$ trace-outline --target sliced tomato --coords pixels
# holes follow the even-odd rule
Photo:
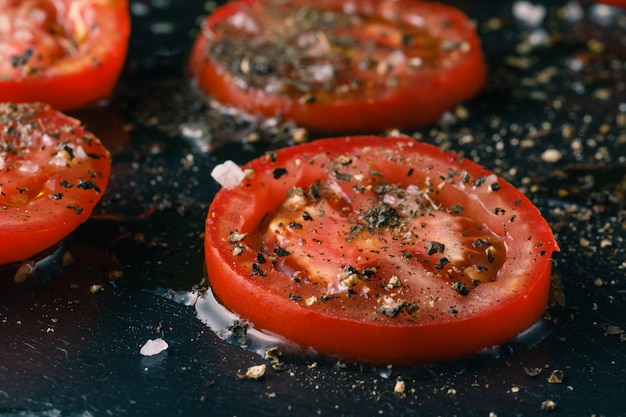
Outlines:
[[[601,3],[617,7],[626,8],[626,0],[596,0],[597,3]]]
[[[542,318],[548,298],[551,278],[551,254],[559,249],[550,229],[538,210],[521,192],[485,168],[459,156],[407,138],[377,137],[368,136],[321,140],[280,150],[252,161],[244,167],[244,180],[230,189],[221,188],[209,209],[206,225],[206,262],[210,284],[219,301],[261,329],[277,333],[305,348],[311,348],[323,354],[376,363],[407,364],[460,357],[507,341]]]
[[[91,104],[109,97],[121,72],[126,56],[130,31],[130,18],[127,0],[0,0],[0,101],[11,102],[45,102],[60,110],[75,108]]]
[[[0,105],[0,264],[23,261],[50,247],[62,239],[88,218],[94,207],[103,195],[109,179],[111,160],[108,152],[97,138],[83,129],[77,120],[64,115],[43,104],[5,104]]]
[[[482,87],[486,78],[486,69],[479,40],[472,22],[460,10],[439,4],[412,0],[381,1],[375,0],[338,1],[326,0],[311,2],[300,0],[241,0],[231,2],[219,8],[207,18],[193,48],[190,63],[191,70],[200,88],[219,103],[237,108],[247,113],[267,117],[281,116],[313,131],[352,133],[359,132],[378,132],[390,128],[409,128],[435,122],[452,106],[475,95]]]

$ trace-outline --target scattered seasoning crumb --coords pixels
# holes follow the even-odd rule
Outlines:
[[[238,379],[249,379],[258,380],[264,377],[267,368],[266,364],[260,364],[262,365],[257,365],[249,367],[244,374],[241,370],[237,374]]]
[[[559,384],[563,382],[564,374],[562,370],[561,370],[555,369],[557,370],[553,370],[547,380],[549,383],[554,384]]]
[[[556,149],[547,149],[542,153],[541,158],[544,162],[553,163],[560,161],[562,157],[562,152]]]
[[[405,382],[402,380],[397,380],[394,387],[394,393],[397,394],[401,395],[405,394],[406,386]]]
[[[90,293],[95,294],[99,292],[104,291],[104,289],[103,285],[99,284],[94,284],[90,286]]]
[[[530,368],[525,367],[524,370],[526,374],[527,375],[533,377],[537,376],[542,372],[542,368],[538,367]]]
[[[541,411],[549,412],[555,410],[556,406],[556,403],[552,400],[547,400],[543,401],[540,408],[541,408]]]
[[[398,275],[394,274],[389,280],[386,287],[389,289],[397,288],[401,286],[403,284],[402,283]]]
[[[282,352],[278,346],[274,346],[267,349],[266,350],[264,355],[266,360],[269,360],[271,365],[274,370],[279,371],[286,369],[284,363],[280,361],[280,357],[282,356]]]
[[[17,270],[14,276],[14,282],[21,283],[25,281],[29,278],[35,276],[35,265],[32,261],[30,262],[26,262],[21,265]]]

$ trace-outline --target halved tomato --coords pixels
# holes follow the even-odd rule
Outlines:
[[[130,17],[127,0],[0,0],[0,102],[45,102],[60,110],[64,110],[88,105],[109,97],[121,72],[125,60],[130,32]]]
[[[268,117],[281,116],[315,132],[379,132],[389,128],[410,128],[437,121],[447,109],[478,93],[486,80],[486,69],[479,40],[473,24],[466,15],[454,8],[434,3],[410,0],[385,1],[369,0],[346,1],[324,0],[313,2],[301,0],[237,0],[220,7],[206,19],[192,51],[190,66],[196,81],[204,92],[221,104],[234,107],[250,114]]]
[[[23,261],[54,245],[86,220],[102,196],[108,183],[111,161],[108,152],[97,138],[83,129],[77,120],[64,115],[43,104],[5,104],[0,104],[0,264]]]
[[[305,348],[311,348],[323,354],[376,363],[408,364],[459,357],[505,342],[535,323],[544,313],[550,289],[552,253],[559,250],[553,234],[537,208],[517,189],[486,169],[466,159],[412,139],[368,136],[321,140],[280,150],[257,159],[244,166],[242,182],[218,192],[208,212],[206,227],[206,261],[210,286],[221,303],[261,329],[277,333]]]

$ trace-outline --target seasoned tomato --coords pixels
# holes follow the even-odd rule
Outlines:
[[[55,111],[46,104],[0,104],[0,264],[23,261],[57,243],[88,218],[94,207],[101,197],[108,183],[111,162],[108,152],[97,138],[82,128],[78,121]]]
[[[597,3],[602,3],[613,6],[618,7],[626,8],[626,0],[596,0]]]
[[[376,363],[406,364],[458,357],[507,341],[540,319],[547,304],[551,277],[551,254],[559,249],[549,227],[538,210],[521,192],[488,170],[468,160],[407,138],[351,137],[316,141],[268,154],[244,166],[241,183],[219,190],[208,212],[206,227],[206,260],[210,285],[219,301],[259,328],[276,333],[300,345],[330,355]]]
[[[60,110],[85,106],[109,97],[112,91],[124,64],[130,31],[130,17],[126,0],[0,0],[0,101],[11,102],[45,102]]]
[[[314,131],[328,131],[345,133],[382,131],[388,128],[409,128],[437,121],[450,107],[476,94],[485,82],[486,70],[479,40],[473,24],[459,10],[439,4],[412,0],[379,1],[375,0],[340,1],[328,0],[309,2],[302,0],[238,0],[222,6],[207,18],[193,48],[190,64],[192,72],[202,90],[219,103],[237,108],[247,113],[267,117],[279,116]]]

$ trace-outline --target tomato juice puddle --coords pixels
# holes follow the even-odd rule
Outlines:
[[[30,259],[23,262],[12,263],[5,265],[0,265],[0,280],[10,282],[21,283],[27,280],[33,279],[40,282],[48,281],[61,273],[65,267],[70,262],[71,254],[67,252],[68,244],[67,239],[64,239],[50,248],[34,256]]]
[[[263,358],[270,359],[278,352],[284,362],[291,362],[296,363],[305,362],[330,363],[341,362],[341,358],[328,357],[318,354],[312,349],[303,349],[279,335],[255,328],[253,323],[248,322],[235,313],[229,310],[218,301],[209,286],[201,289],[185,290],[157,290],[156,294],[185,306],[194,308],[197,318],[222,340],[240,348],[253,352]],[[487,347],[476,352],[476,356],[488,356],[496,359],[512,354],[529,350],[538,345],[552,333],[552,329],[546,320],[542,318],[507,342],[496,346]],[[380,365],[379,369],[383,374],[387,369]]]

